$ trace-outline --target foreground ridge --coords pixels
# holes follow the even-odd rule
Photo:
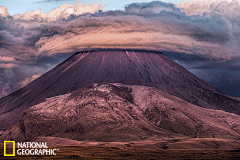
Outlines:
[[[238,115],[218,110],[207,109],[193,105],[179,98],[163,92],[155,88],[143,86],[116,84],[97,84],[93,83],[72,93],[46,99],[45,101],[34,106],[28,109],[19,123],[11,128],[8,132],[1,137],[4,139],[14,139],[20,141],[31,141],[40,136],[48,136],[69,138],[75,140],[104,141],[106,142],[156,140],[156,139],[171,138],[180,139],[175,142],[188,138],[212,138],[224,144],[230,142],[221,141],[220,139],[238,140],[240,137],[240,116]],[[190,140],[193,142],[198,140]]]

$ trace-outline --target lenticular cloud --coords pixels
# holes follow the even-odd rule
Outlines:
[[[238,36],[240,32],[239,28],[240,24],[239,17],[240,6],[238,1],[198,1],[182,2],[178,7],[170,3],[156,2],[146,3],[136,3],[126,6],[125,11],[115,11],[99,12],[103,7],[99,5],[84,5],[80,3],[73,5],[65,4],[48,13],[44,13],[39,10],[24,13],[26,14],[9,16],[1,18],[0,34],[4,40],[1,44],[0,56],[7,53],[15,57],[20,55],[29,56],[45,56],[66,53],[71,53],[83,48],[134,48],[155,49],[163,51],[179,52],[187,54],[196,54],[210,59],[221,60],[229,60],[240,56],[237,50],[239,50],[239,41]]]

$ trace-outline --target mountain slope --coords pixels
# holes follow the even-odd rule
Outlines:
[[[160,52],[139,50],[114,50],[96,50],[77,53],[59,65],[37,79],[25,87],[15,92],[10,95],[0,99],[0,125],[2,130],[5,130],[13,124],[16,124],[20,119],[24,111],[30,107],[44,100],[45,98],[52,97],[72,92],[91,83],[100,83],[104,82],[113,83],[121,83],[129,85],[140,85],[154,87],[159,89],[169,94],[174,95],[193,104],[207,108],[224,110],[225,111],[240,114],[240,101],[222,93],[212,86],[197,77],[161,53]]]
[[[63,95],[46,99],[46,101],[29,108],[24,115],[20,122],[4,135],[4,139],[12,139],[22,141],[30,141],[35,139],[40,136],[46,136],[63,137],[78,140],[103,141],[137,141],[145,139],[171,137],[192,137],[211,138],[236,139],[240,138],[240,116],[235,114],[199,107],[154,88],[142,86],[134,86],[118,84],[93,84],[82,88],[70,94]]]

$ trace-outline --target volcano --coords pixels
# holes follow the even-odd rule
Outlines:
[[[85,51],[76,53],[66,60],[28,85],[21,89],[1,99],[0,100],[0,122],[1,130],[5,130],[20,121],[26,109],[44,101],[48,98],[70,93],[93,83],[119,83],[127,85],[136,85],[152,87],[160,90],[166,93],[180,98],[192,104],[205,108],[224,111],[234,113],[240,115],[240,101],[221,92],[211,85],[200,79],[172,60],[160,52],[155,51],[114,49],[102,49],[98,50]]]

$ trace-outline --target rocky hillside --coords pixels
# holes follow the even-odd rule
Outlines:
[[[18,124],[14,126],[1,137],[4,139],[12,139],[22,141],[29,141],[35,139],[40,136],[45,136],[62,137],[77,140],[104,141],[134,141],[145,140],[150,138],[177,137],[190,137],[236,139],[240,138],[240,116],[235,114],[222,111],[202,108],[189,103],[179,98],[163,92],[155,88],[135,85],[111,84],[102,83],[104,84],[92,84],[82,88],[72,93],[45,99],[44,101],[28,109]]]

